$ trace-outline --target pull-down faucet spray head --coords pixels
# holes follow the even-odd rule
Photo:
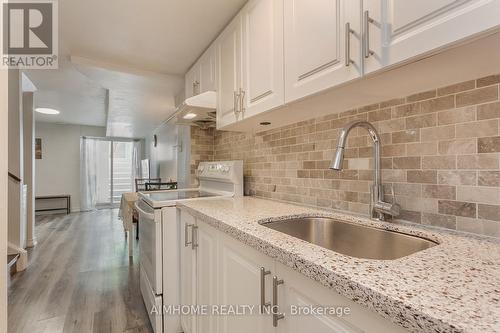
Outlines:
[[[342,166],[343,161],[344,157],[344,148],[342,147],[337,147],[334,156],[330,165],[330,169],[337,170],[335,171],[340,171],[343,169]]]

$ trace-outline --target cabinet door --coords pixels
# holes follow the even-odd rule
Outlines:
[[[200,68],[198,63],[195,63],[191,69],[186,73],[185,78],[185,98],[188,98],[196,95],[200,93]]]
[[[368,309],[359,305],[299,273],[280,263],[276,263],[276,275],[284,282],[278,286],[278,309],[285,314],[284,318],[278,321],[278,333],[305,333],[309,332],[320,333],[348,333],[352,332],[359,333],[365,332],[376,333],[403,333],[408,331],[401,327],[397,326]],[[349,313],[345,312],[336,315],[328,312],[312,314],[307,309],[322,307],[349,309]]]
[[[261,292],[261,267],[271,273],[265,275],[265,302],[271,302],[271,281],[274,268],[274,263],[272,259],[237,241],[227,236],[222,235],[219,245],[219,269],[220,275],[218,280],[219,286],[219,304],[230,304],[249,305],[254,306],[253,313],[243,316],[221,316],[219,323],[219,333],[250,333],[259,332],[263,333],[270,332],[274,332],[272,324],[272,318],[270,314],[260,314]]]
[[[500,22],[500,1],[466,0],[422,0],[418,1],[408,0],[371,0],[381,5],[386,17],[382,23],[385,31],[384,48],[384,61],[388,66],[461,40],[462,39],[499,26]]]
[[[180,237],[181,241],[180,246],[180,293],[181,305],[196,305],[195,291],[196,275],[195,259],[196,261],[195,252],[190,243],[192,239],[192,229],[195,224],[195,219],[190,215],[184,211],[180,211]],[[181,324],[185,333],[196,333],[195,319],[192,315],[181,315]]]
[[[284,103],[283,32],[283,0],[250,0],[242,11],[242,63],[243,108],[242,117],[246,118],[279,106]]]
[[[241,17],[239,14],[225,29],[216,41],[217,63],[217,76],[216,80],[217,84],[217,127],[219,128],[233,123],[240,119],[240,115],[235,108],[236,104],[236,100],[235,95],[241,87]]]
[[[216,83],[216,72],[215,74],[216,66],[215,47],[211,46],[202,56],[198,62],[199,66],[200,75],[199,84],[199,94],[207,91],[212,91],[216,90],[215,81]]]
[[[218,231],[200,220],[197,224],[193,238],[196,247],[197,255],[197,260],[196,297],[198,305],[217,305],[217,241]],[[197,333],[217,333],[217,317],[209,315],[201,315],[197,317]]]
[[[345,0],[286,0],[284,4],[284,19],[285,75],[285,101],[289,102],[351,80],[361,75],[360,38],[360,2]],[[346,26],[348,22],[353,33],[346,33]],[[348,57],[352,62],[346,61]]]

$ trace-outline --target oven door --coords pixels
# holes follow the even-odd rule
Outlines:
[[[140,264],[144,271],[153,291],[156,295],[160,295],[163,293],[162,282],[162,272],[163,268],[162,263],[162,234],[161,211],[154,209],[141,200],[136,202],[135,206],[139,214],[139,236],[140,258]]]

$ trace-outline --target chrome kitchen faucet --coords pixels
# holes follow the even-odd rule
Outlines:
[[[371,217],[379,220],[386,221],[386,215],[397,217],[400,213],[400,205],[396,203],[389,203],[384,201],[384,195],[383,186],[381,180],[381,159],[380,154],[381,144],[380,137],[374,126],[370,123],[366,121],[353,121],[345,126],[341,131],[339,135],[336,151],[333,157],[330,169],[339,171],[343,169],[342,165],[344,158],[344,152],[348,135],[353,128],[357,127],[361,127],[367,130],[373,142],[374,175],[374,180],[371,192],[370,209]]]

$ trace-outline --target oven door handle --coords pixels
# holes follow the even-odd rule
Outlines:
[[[154,214],[150,213],[149,213],[145,211],[139,207],[138,202],[135,202],[134,204],[135,208],[139,213],[140,214],[144,215],[147,219],[155,221],[154,220]]]

